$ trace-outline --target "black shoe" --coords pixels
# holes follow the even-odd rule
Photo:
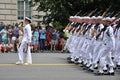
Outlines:
[[[79,58],[76,58],[74,62],[75,64],[79,64],[78,63]]]
[[[87,67],[83,67],[83,70],[87,70],[88,68]]]
[[[81,63],[80,67],[84,67],[83,63],[82,65]]]
[[[71,60],[72,58],[71,57],[67,57],[67,60]]]
[[[117,69],[120,69],[120,65],[117,65]]]
[[[65,53],[65,50],[62,50],[61,53]]]
[[[69,63],[75,63],[73,61],[69,61]]]
[[[87,70],[90,72],[94,72],[94,70],[90,69]]]
[[[109,72],[104,75],[109,75],[114,76],[116,74],[114,72],[110,73],[110,72]]]
[[[94,69],[98,69],[98,67],[94,67]]]
[[[71,61],[72,58],[71,57],[67,57],[67,62],[69,63],[73,63],[75,62]]]
[[[116,70],[118,68],[115,67],[112,69]]]
[[[89,65],[91,66],[85,66],[89,69],[92,65]]]
[[[107,72],[107,70],[102,70],[105,72]]]
[[[120,65],[117,65],[117,67],[120,67]]]
[[[98,72],[94,74],[97,76],[105,75],[103,74],[105,73]]]
[[[80,58],[76,58],[75,61],[78,61],[79,59]]]

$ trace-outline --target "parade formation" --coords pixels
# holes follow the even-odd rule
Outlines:
[[[86,16],[71,16],[69,19],[70,22],[64,30],[64,32],[68,32],[70,33],[70,37],[67,40],[65,47],[66,48],[68,49],[70,53],[70,57],[67,58],[67,61],[70,63],[81,64],[83,68],[84,69],[90,71],[88,72],[92,72],[96,75],[115,75],[115,71],[117,67],[117,70],[120,66],[120,52],[119,54],[120,46],[120,32],[119,23],[120,25],[119,13],[108,15],[107,13],[109,9],[106,10],[106,11],[96,16],[92,15],[97,11],[95,10],[91,12]],[[98,69],[98,71],[96,73],[95,70],[97,67]]]

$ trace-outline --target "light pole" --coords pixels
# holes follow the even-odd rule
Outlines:
[[[26,2],[30,2],[32,0],[24,0],[24,20],[26,16]]]
[[[26,15],[25,13],[26,9],[25,10],[26,5],[25,7],[26,0],[24,0],[24,20]]]

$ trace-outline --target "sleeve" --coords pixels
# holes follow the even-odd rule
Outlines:
[[[109,28],[109,33],[112,41],[113,49],[115,49],[115,38],[113,32],[113,28]]]
[[[3,33],[3,29],[2,31],[1,29],[0,34]]]
[[[31,42],[32,34],[31,27],[29,26],[26,27],[28,39],[29,44]]]

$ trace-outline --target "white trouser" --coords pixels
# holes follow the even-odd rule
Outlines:
[[[22,51],[27,50],[26,52],[26,56],[25,59],[26,57],[26,62],[28,62],[32,63],[32,59],[31,55],[30,46],[28,46],[27,42],[22,42],[19,48],[18,52],[19,60],[22,60],[20,61],[24,62],[24,52]]]
[[[100,54],[101,54],[102,46],[101,48],[102,44],[100,41],[96,41],[96,44],[93,51],[93,57],[92,55],[93,59],[93,64],[96,65],[99,60]]]
[[[114,60],[117,64],[118,62],[120,66],[120,39],[116,39],[116,48],[114,58]]]
[[[71,57],[72,57],[75,58],[73,57],[78,58],[77,53],[77,49],[76,49],[78,45],[79,41],[80,38],[78,37],[77,36],[73,42],[72,46],[71,47],[72,52]]]
[[[86,51],[87,45],[88,47],[87,40],[86,38],[82,46],[81,51],[82,51],[83,63],[84,61],[86,65],[87,62],[87,56],[85,55],[87,55]]]
[[[100,41],[96,41],[95,39],[94,45],[95,43],[92,56],[92,66],[89,68],[93,70],[94,68],[95,67],[96,67],[98,60],[99,62],[100,56],[103,50],[102,46],[102,42]]]
[[[107,62],[107,63],[111,69],[110,68],[110,72],[112,68],[113,69],[114,66],[111,53],[112,47],[111,43],[110,42],[106,43],[106,45],[103,45],[104,49],[100,56],[100,66],[101,72],[106,64],[106,60]]]

